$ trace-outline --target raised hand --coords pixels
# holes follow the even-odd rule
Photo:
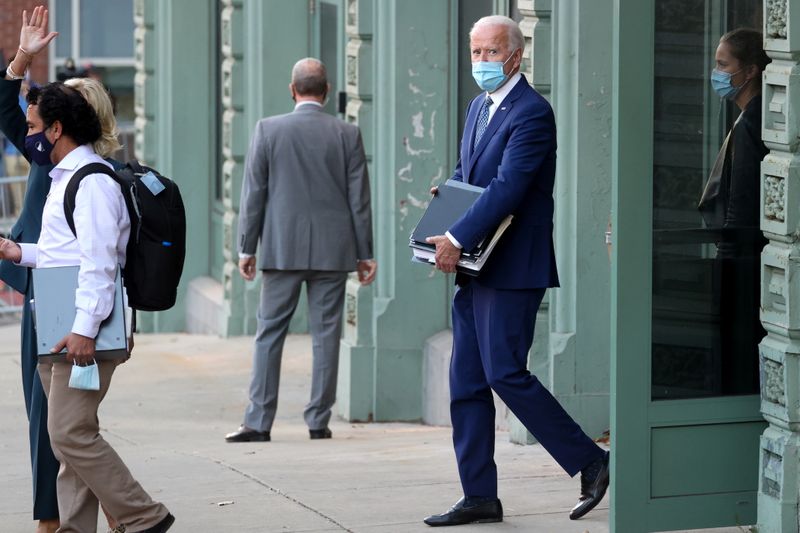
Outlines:
[[[58,35],[57,32],[48,32],[48,10],[42,6],[36,6],[33,11],[29,19],[27,11],[23,11],[19,45],[23,52],[32,56],[35,55],[43,49]]]

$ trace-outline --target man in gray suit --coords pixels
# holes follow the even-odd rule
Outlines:
[[[228,442],[268,441],[277,406],[281,358],[284,341],[304,281],[308,292],[309,320],[313,343],[312,395],[303,415],[312,439],[330,438],[329,420],[336,395],[339,345],[347,273],[356,269],[361,285],[374,281],[377,266],[373,258],[369,177],[359,128],[324,113],[322,107],[330,90],[324,65],[316,59],[306,58],[295,63],[289,88],[296,105],[292,113],[262,119],[256,126],[246,160],[244,182],[241,195],[239,229],[240,273],[247,280],[255,279],[257,243],[261,241],[260,265],[263,275],[249,402],[241,428],[225,437]]]

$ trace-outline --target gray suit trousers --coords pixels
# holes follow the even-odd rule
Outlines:
[[[250,389],[250,402],[245,412],[244,426],[260,431],[271,431],[277,407],[281,360],[284,343],[291,318],[296,308],[303,282],[305,282],[308,296],[309,322],[313,344],[313,354],[311,394],[310,400],[304,411],[304,418],[309,429],[321,429],[327,427],[331,416],[331,409],[335,401],[338,366],[339,346],[342,328],[342,318],[347,272],[335,271],[310,271],[268,270],[263,272],[263,281],[258,316],[258,327],[254,349],[254,357]]]

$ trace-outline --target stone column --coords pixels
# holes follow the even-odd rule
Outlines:
[[[518,0],[518,8],[523,17],[519,24],[525,38],[525,48],[522,71],[534,88],[547,99],[551,100],[552,75],[551,64],[553,48],[552,36],[552,0]],[[549,313],[550,295],[548,292],[540,306],[536,320],[534,342],[529,354],[528,367],[537,378],[550,388],[549,325]],[[509,437],[512,442],[519,444],[532,444],[536,442],[532,435],[509,410]]]
[[[449,127],[451,97],[443,88],[449,87],[450,54],[448,29],[451,15],[449,3],[420,0],[348,0],[347,5],[347,62],[349,103],[348,120],[359,122],[368,154],[372,158],[371,173],[375,253],[378,264],[378,278],[369,290],[360,290],[351,283],[347,298],[347,322],[340,369],[339,410],[347,419],[414,420],[421,419],[422,347],[425,339],[447,327],[448,310],[445,297],[449,280],[423,266],[410,264],[409,235],[427,205],[429,186],[445,180],[452,170],[451,147],[458,141]]]
[[[340,415],[350,421],[371,421],[373,417],[374,383],[374,352],[372,311],[373,287],[361,287],[354,275],[347,282],[346,297],[345,323],[341,346],[337,393],[337,409]],[[374,0],[347,0],[345,6],[345,25],[347,37],[345,64],[345,83],[348,100],[346,114],[347,121],[358,125],[361,131],[370,171],[373,198],[377,187],[372,165],[374,145],[373,104],[373,74],[374,70],[373,19]]]
[[[610,167],[611,79],[611,20],[612,2],[608,0],[583,3],[562,2],[553,4],[552,0],[522,0],[517,4],[523,17],[520,25],[527,42],[525,72],[535,89],[551,101],[557,118],[558,132],[558,160],[555,194],[555,246],[562,287],[548,292],[537,316],[535,341],[529,356],[529,368],[556,397],[591,437],[599,437],[609,426],[609,326],[607,308],[609,297],[609,265],[602,237],[610,215],[611,171]],[[510,440],[520,443],[533,443],[533,437],[513,418]]]
[[[244,114],[245,101],[243,0],[224,0],[221,15],[221,31],[222,63],[221,67],[222,139],[223,204],[225,211],[223,219],[223,252],[225,259],[222,284],[224,293],[223,314],[220,332],[223,336],[240,335],[253,331],[254,309],[243,304],[245,283],[238,271],[238,251],[237,234],[239,205],[248,135]]]
[[[214,82],[216,78],[215,61],[210,52],[213,48],[216,2],[209,0],[173,0],[166,2],[151,0],[136,0],[134,5],[136,64],[135,84],[136,130],[135,144],[138,157],[179,184],[185,205],[195,209],[187,209],[187,253],[176,305],[170,310],[158,313],[138,313],[137,320],[142,331],[182,331],[185,327],[185,297],[189,281],[208,274],[210,227],[208,209],[210,203],[211,169],[215,168],[216,112]],[[191,11],[192,17],[184,16]]]
[[[769,425],[761,437],[760,469],[758,503],[758,531],[762,533],[798,531],[798,505],[800,458],[800,346],[800,286],[797,279],[800,274],[800,156],[798,152],[798,137],[800,126],[800,4],[785,0],[764,0],[764,46],[772,61],[764,73],[763,88],[763,138],[770,151],[762,163],[761,227],[770,241],[762,253],[761,320],[768,334],[760,344],[761,381],[761,410]]]

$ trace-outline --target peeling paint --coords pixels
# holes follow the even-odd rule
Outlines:
[[[439,166],[437,174],[432,177],[430,181],[430,185],[432,186],[440,182],[441,179],[443,174],[444,168],[443,166]]]
[[[410,68],[409,67],[408,72],[409,77],[418,77],[420,74],[412,69]]]
[[[422,209],[426,209],[429,203],[429,200],[421,200],[410,194],[407,194],[408,202],[413,207]]]
[[[415,149],[411,147],[408,137],[403,137],[403,143],[406,149],[407,155],[412,156],[418,156],[433,153],[434,149]]]
[[[431,98],[435,96],[437,94],[434,92],[428,93],[424,93],[421,88],[420,88],[416,85],[412,83],[409,83],[409,89],[412,93],[416,95],[420,95],[426,98]]]
[[[424,113],[420,111],[412,116],[411,120],[414,131],[413,136],[419,138],[424,138],[423,114]]]
[[[399,203],[399,207],[398,211],[401,216],[401,228],[402,226],[402,222],[408,215],[409,210],[408,209],[408,205],[406,201],[401,199]]]
[[[405,166],[398,170],[397,176],[400,181],[411,183],[413,180],[410,175],[412,167],[412,162],[410,162]]]
[[[437,111],[438,110],[434,110],[431,115],[430,121],[429,134],[430,137],[431,143],[435,143],[435,119]]]

